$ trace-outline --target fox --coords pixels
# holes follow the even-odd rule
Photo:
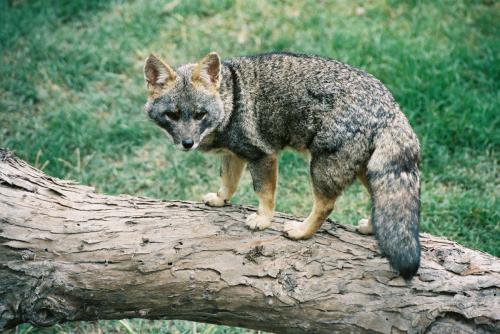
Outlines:
[[[221,154],[220,179],[221,185],[218,191],[206,194],[203,198],[205,205],[218,207],[229,204],[245,168],[250,172],[254,189],[259,201],[257,212],[247,216],[246,223],[251,230],[263,230],[270,226],[274,215],[279,152],[287,147],[309,155],[310,180],[314,202],[309,216],[302,222],[285,223],[284,235],[293,240],[307,239],[313,236],[333,210],[335,202],[344,189],[359,179],[369,192],[371,199],[371,218],[360,221],[358,231],[365,234],[375,234],[381,252],[388,260],[391,267],[408,281],[415,275],[420,265],[419,221],[420,216],[419,147],[418,138],[390,92],[379,80],[366,72],[336,60],[320,56],[286,52],[277,52],[222,60],[217,52],[210,52],[198,62],[185,64],[174,68],[154,54],[148,56],[144,65],[144,77],[148,95],[144,110],[150,119],[161,128],[179,149],[186,151],[196,150]]]

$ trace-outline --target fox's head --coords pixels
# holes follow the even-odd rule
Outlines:
[[[156,56],[150,55],[146,60],[144,67],[144,76],[149,94],[145,109],[150,118],[167,133],[171,136],[176,146],[184,150],[196,149],[222,122],[224,114],[223,103],[219,94],[221,63],[217,53],[211,52],[196,64],[183,65],[175,70]]]

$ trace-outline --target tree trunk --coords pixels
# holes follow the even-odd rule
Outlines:
[[[277,213],[273,226],[265,231],[253,232],[244,227],[245,215],[256,210],[252,207],[234,206],[211,208],[195,202],[154,200],[149,198],[95,194],[92,188],[49,177],[0,149],[0,331],[24,322],[45,326],[65,321],[127,318],[182,319],[259,329],[280,333],[401,333],[475,333],[500,331],[500,259],[487,254],[468,249],[449,240],[425,234],[421,235],[423,253],[422,264],[417,276],[409,283],[398,277],[380,255],[374,238],[357,234],[352,227],[329,222],[309,241],[292,241],[282,236],[281,229],[285,221],[299,218]]]

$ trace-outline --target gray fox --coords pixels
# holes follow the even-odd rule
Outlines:
[[[310,157],[310,174],[314,198],[313,210],[304,222],[288,224],[283,228],[288,237],[294,239],[306,239],[313,235],[332,211],[336,199],[357,177],[368,190],[372,200],[371,220],[364,220],[358,230],[365,233],[374,232],[382,252],[405,279],[413,278],[420,264],[419,223],[420,210],[419,177],[419,142],[414,132],[389,91],[381,82],[371,75],[338,61],[317,56],[291,53],[274,53],[221,60],[217,53],[211,52],[196,64],[187,64],[174,69],[153,54],[145,61],[144,76],[149,94],[145,109],[150,118],[171,137],[175,145],[186,151],[195,149],[222,154],[221,175],[221,186],[218,192],[205,195],[202,201],[211,206],[222,206],[228,203],[236,189],[245,165],[251,173],[254,188],[259,200],[258,211],[247,218],[247,225],[252,229],[264,229],[270,226],[274,211],[277,174],[277,153],[285,147],[307,152]]]

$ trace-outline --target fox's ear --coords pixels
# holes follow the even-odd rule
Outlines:
[[[197,64],[193,70],[192,75],[192,81],[200,81],[208,83],[214,86],[218,89],[220,84],[220,57],[216,52],[212,52],[207,55]]]
[[[151,54],[145,61],[144,70],[144,75],[145,81],[150,92],[155,90],[162,89],[168,82],[172,82],[175,80],[176,76],[175,72],[170,66],[154,55]]]

